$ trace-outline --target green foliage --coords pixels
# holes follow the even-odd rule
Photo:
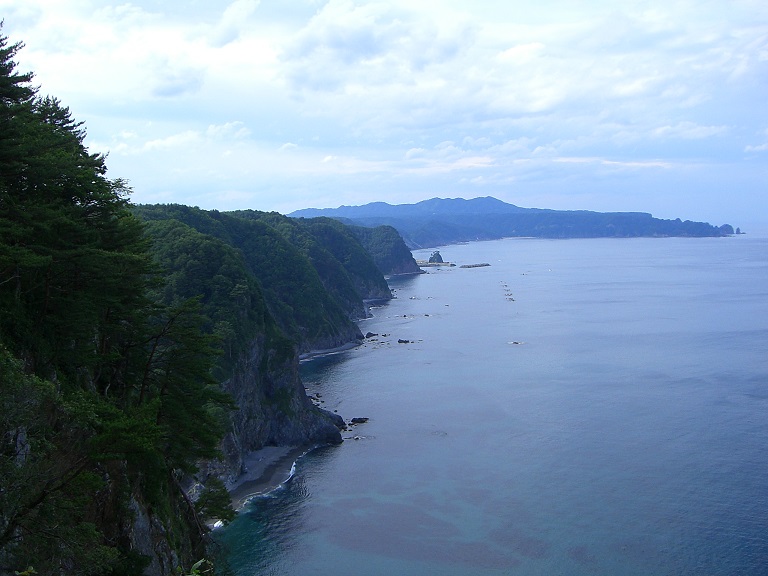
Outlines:
[[[87,448],[87,439],[91,431],[89,425],[70,413],[67,405],[51,383],[24,373],[19,361],[11,357],[7,350],[0,348],[0,403],[3,409],[1,422],[3,434],[0,456],[0,539],[0,547],[6,555],[10,555],[18,567],[33,566],[41,574],[58,572],[65,564],[73,574],[96,574],[110,567],[119,557],[119,550],[101,540],[99,529],[90,516],[94,495],[105,488],[104,480],[91,469]]]
[[[155,260],[165,272],[165,282],[155,290],[155,299],[168,305],[190,298],[199,298],[200,312],[204,318],[203,330],[214,335],[218,340],[223,353],[219,361],[217,376],[223,380],[228,376],[235,361],[251,339],[267,330],[267,326],[273,322],[267,311],[266,304],[256,279],[248,271],[242,255],[237,249],[222,240],[200,232],[176,219],[149,221],[147,232],[153,240],[152,251]]]
[[[299,250],[315,270],[324,288],[348,318],[362,318],[365,314],[363,300],[369,298],[386,298],[391,296],[387,283],[372,257],[350,228],[339,222],[328,218],[294,219],[274,212],[268,213],[246,210],[230,213],[239,218],[262,222],[281,234],[284,238]]]
[[[263,325],[270,340],[269,347],[279,350],[287,349],[278,332],[285,334],[300,348],[309,349],[315,344],[343,338],[343,334],[353,334],[355,329],[344,306],[327,289],[327,284],[307,257],[297,236],[290,229],[290,218],[250,211],[228,214],[175,205],[136,206],[133,213],[149,222],[149,230],[156,235],[155,251],[159,261],[170,271],[166,300],[188,289],[187,278],[201,296],[204,309],[214,323],[226,322],[237,331],[240,324],[244,325],[243,332],[252,336],[253,331],[235,315],[231,305],[226,301],[228,288],[244,300],[239,313],[255,308],[253,321]],[[184,258],[179,258],[174,242],[185,243]],[[226,283],[227,278],[237,279],[234,287]],[[226,333],[226,323],[218,326]],[[346,274],[341,266],[339,278]],[[359,294],[352,297],[360,301]]]
[[[58,380],[67,385],[89,385],[106,389],[113,384],[114,365],[137,323],[136,313],[145,308],[144,292],[150,265],[139,222],[127,211],[126,190],[120,181],[107,181],[103,157],[89,155],[83,144],[84,132],[56,100],[47,98],[34,102],[22,115],[24,124],[17,156],[8,166],[0,166],[0,273],[0,336],[17,353],[23,356],[28,367],[37,374],[47,376],[55,372]],[[83,382],[95,375],[98,381]]]
[[[185,565],[202,551],[192,549],[192,532],[200,525],[178,479],[195,471],[200,459],[215,458],[234,403],[220,387],[256,342],[265,352],[257,360],[266,379],[271,368],[295,361],[296,350],[342,343],[360,333],[350,319],[363,314],[362,298],[388,295],[387,284],[359,240],[343,225],[327,219],[304,221],[252,211],[228,214],[181,206],[132,206],[128,200],[129,190],[124,181],[107,179],[105,157],[86,150],[84,126],[54,97],[39,97],[29,84],[33,75],[17,73],[14,59],[21,46],[0,35],[0,407],[0,563],[3,571],[26,572],[31,565],[40,574],[139,574],[149,560],[129,548],[124,530],[133,520],[131,503],[138,503],[166,526],[171,547],[186,550]],[[197,514],[228,520],[232,513],[224,485],[212,478],[198,500]],[[295,405],[293,392],[286,389],[266,396],[288,414]],[[197,563],[191,574],[207,573],[206,563]]]
[[[201,559],[194,563],[190,569],[190,571],[182,575],[184,576],[206,576],[211,575],[215,573],[213,563],[206,559]]]
[[[211,373],[220,353],[212,319],[201,310],[199,299],[185,297],[176,290],[167,300],[143,225],[130,211],[125,183],[107,179],[104,157],[87,152],[83,127],[54,97],[37,98],[28,84],[32,75],[16,73],[13,59],[21,44],[11,45],[0,35],[0,383],[0,557],[4,570],[27,571],[28,565],[41,574],[138,574],[147,561],[129,550],[114,523],[131,523],[130,498],[150,505],[169,526],[180,524],[175,511],[185,502],[175,477],[182,472],[195,470],[198,459],[215,457],[231,402]],[[248,295],[250,285],[239,286],[225,266],[214,283],[229,296]],[[238,317],[216,318],[234,331]],[[196,270],[189,268],[185,274],[192,279]]]
[[[225,430],[220,415],[222,410],[234,408],[230,399],[210,373],[219,351],[213,347],[215,338],[204,331],[203,327],[207,320],[200,312],[197,299],[190,299],[170,308],[153,323],[147,363],[139,386],[138,403],[159,402],[156,420],[161,436],[163,457],[172,468],[190,472],[196,470],[196,460],[218,457],[217,446]]]
[[[223,482],[219,479],[215,477],[211,477],[207,481],[200,495],[195,504],[196,509],[201,516],[208,519],[217,519],[227,523],[233,520],[236,514],[232,506],[231,498]]]
[[[420,272],[409,249],[396,229],[391,226],[381,225],[371,228],[356,226],[348,226],[349,230],[355,235],[371,256],[381,273],[385,275],[399,273]]]

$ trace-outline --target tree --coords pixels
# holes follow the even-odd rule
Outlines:
[[[21,571],[32,565],[39,574],[98,574],[118,566],[139,574],[142,564],[117,529],[132,522],[129,500],[153,506],[160,520],[179,529],[179,511],[188,504],[178,482],[179,475],[194,470],[197,459],[215,457],[226,414],[233,404],[211,375],[219,350],[196,300],[182,299],[168,304],[152,300],[162,279],[150,253],[144,225],[131,213],[126,183],[106,178],[105,156],[89,153],[84,143],[85,129],[55,97],[38,98],[28,85],[33,75],[16,73],[13,58],[21,46],[0,38],[0,347],[0,571]],[[181,539],[169,529],[171,539]]]
[[[34,565],[38,573],[57,572],[67,565],[71,574],[99,573],[119,558],[116,548],[100,542],[98,526],[87,517],[95,493],[104,488],[104,481],[91,471],[87,445],[89,431],[80,426],[56,391],[54,384],[24,373],[20,363],[0,346],[0,429],[3,433],[0,448],[0,566],[15,565],[21,567]]]

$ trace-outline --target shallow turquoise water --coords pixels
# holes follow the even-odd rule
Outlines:
[[[235,575],[366,574],[439,575],[543,574],[768,574],[768,240],[748,236],[722,239],[532,240],[514,239],[441,248],[444,259],[463,264],[489,262],[491,267],[431,269],[429,274],[391,281],[398,297],[360,326],[381,336],[359,348],[303,364],[306,386],[347,418],[366,415],[371,421],[354,429],[342,446],[320,449],[299,461],[294,479],[268,497],[258,499],[218,536]]]

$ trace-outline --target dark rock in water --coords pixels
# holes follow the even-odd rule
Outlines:
[[[398,343],[401,344],[405,344],[410,343],[410,340],[404,339],[398,339]]]
[[[377,336],[378,336],[378,334],[370,332],[368,332],[365,334],[365,338],[371,338]]]
[[[327,416],[334,426],[340,430],[347,430],[347,425],[343,418],[335,412],[333,413],[323,409],[321,411]],[[338,442],[334,435],[329,441],[329,443],[338,443]]]
[[[430,257],[429,258],[428,262],[431,263],[442,263],[444,262],[439,251],[434,251]]]
[[[360,424],[365,423],[369,421],[369,417],[356,417],[351,419],[351,424]]]

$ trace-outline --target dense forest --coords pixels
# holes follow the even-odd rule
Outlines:
[[[106,178],[105,156],[87,151],[84,127],[57,98],[37,94],[31,73],[19,73],[14,58],[22,46],[0,35],[0,434],[0,574],[185,574],[198,560],[209,557],[206,521],[233,517],[224,481],[238,473],[244,453],[269,444],[301,445],[340,441],[341,418],[313,406],[298,377],[298,353],[335,346],[361,338],[354,320],[366,315],[365,300],[391,298],[384,273],[418,270],[402,240],[385,228],[363,243],[357,232],[329,219],[293,220],[278,214],[250,211],[223,213],[176,205],[132,206],[125,181]]]
[[[305,209],[291,213],[292,217],[329,217],[336,218],[348,224],[367,227],[393,226],[411,248],[431,247],[469,241],[498,239],[508,237],[579,238],[612,237],[616,238],[637,237],[712,237],[732,235],[734,231],[731,225],[714,226],[708,223],[677,219],[669,220],[654,218],[651,214],[636,212],[596,212],[583,210],[569,211],[517,207],[490,196],[468,200],[435,198],[412,204],[395,205],[379,202],[358,206],[344,206],[334,209]]]
[[[31,74],[17,74],[13,58],[21,46],[0,38],[0,342],[2,442],[0,464],[0,570],[10,573],[32,567],[38,574],[141,573],[149,559],[133,552],[125,527],[133,507],[148,510],[184,543],[180,554],[189,558],[204,554],[202,535],[193,533],[197,511],[186,505],[177,485],[181,474],[195,470],[198,459],[215,457],[225,424],[222,415],[232,404],[211,375],[217,355],[215,337],[201,329],[205,320],[195,299],[165,305],[150,297],[162,281],[140,221],[130,213],[125,183],[107,179],[104,156],[90,154],[83,144],[85,129],[56,98],[38,96],[30,86]]]

